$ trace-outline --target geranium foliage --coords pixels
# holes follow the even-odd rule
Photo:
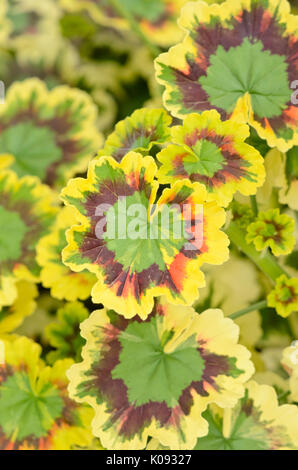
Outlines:
[[[109,135],[106,140],[104,148],[99,152],[98,156],[112,156],[115,160],[120,161],[130,151],[139,152],[147,156],[153,145],[160,145],[164,144],[170,140],[170,126],[173,119],[162,109],[144,109],[135,110],[133,114],[122,121],[118,122],[113,133]]]
[[[265,176],[261,154],[243,141],[250,135],[248,126],[228,121],[222,122],[218,113],[214,110],[205,112],[201,115],[193,114],[186,117],[182,126],[175,126],[171,128],[172,143],[158,154],[158,158],[162,165],[159,171],[159,180],[163,183],[173,182],[183,178],[188,178],[192,181],[200,182],[206,186],[209,199],[217,201],[221,205],[228,205],[237,190],[243,194],[247,195],[256,193],[257,187],[262,185]]]
[[[249,122],[257,131],[261,137],[267,139],[270,146],[276,146],[283,151],[290,149],[297,141],[297,107],[291,102],[292,84],[297,77],[297,69],[298,25],[297,17],[290,15],[290,6],[286,0],[278,2],[274,0],[243,0],[239,1],[229,0],[220,5],[206,5],[205,3],[191,2],[183,9],[179,24],[187,33],[183,42],[176,46],[156,60],[157,77],[166,88],[164,99],[165,105],[175,116],[183,117],[190,112],[199,112],[213,108],[218,110],[225,119],[231,117]]]
[[[129,28],[129,23],[122,15],[123,10],[133,17],[140,25],[144,34],[150,38],[150,40],[158,44],[166,46],[174,42],[181,33],[177,25],[177,20],[181,7],[185,4],[187,0],[141,0],[137,1],[131,0],[123,0],[115,5],[107,0],[61,0],[66,9],[70,11],[88,11],[95,21],[102,25],[110,25],[113,21],[113,25],[121,30],[125,30]],[[120,4],[121,11],[114,7]]]
[[[66,86],[56,87],[53,91],[48,91],[44,83],[37,79],[30,79],[23,82],[16,83],[9,89],[4,106],[0,107],[0,153],[10,153],[14,158],[11,168],[20,176],[27,174],[36,175],[50,185],[61,186],[67,179],[77,172],[84,171],[91,154],[97,150],[101,143],[101,136],[96,130],[97,110],[89,96],[80,90],[75,90]]]
[[[159,185],[154,179],[157,169],[153,157],[143,157],[139,154],[131,152],[124,157],[120,164],[110,157],[104,157],[93,162],[89,168],[87,180],[81,179],[72,179],[62,193],[63,201],[77,208],[81,222],[67,233],[68,245],[63,251],[63,262],[76,272],[86,268],[96,274],[99,280],[92,290],[92,294],[94,302],[101,302],[128,317],[138,314],[144,319],[151,312],[153,305],[153,297],[164,294],[174,303],[189,304],[197,297],[197,288],[204,285],[204,276],[199,268],[205,262],[215,264],[219,264],[226,260],[228,255],[228,238],[220,230],[225,218],[223,210],[214,203],[206,203],[206,191],[202,185],[183,180],[164,190],[159,199],[155,198]],[[162,216],[168,210],[172,211],[173,223],[169,224],[168,237],[164,237],[162,222]],[[137,223],[133,218],[135,211],[134,205],[140,204],[145,210],[138,213]],[[194,213],[195,204],[203,206],[204,214]],[[191,238],[198,225],[202,225],[201,235]],[[138,227],[137,236],[130,236],[130,230],[134,229],[136,222]],[[181,210],[183,204],[191,206],[191,212],[187,213]],[[109,233],[103,229],[109,222],[112,229]],[[156,203],[155,210],[151,213],[153,203]],[[123,220],[121,213],[127,209]],[[186,228],[187,216],[190,220]],[[216,253],[211,249],[216,246]],[[183,224],[185,230],[180,229]]]
[[[193,448],[196,436],[204,436],[208,431],[207,422],[200,416],[209,402],[232,406],[243,393],[243,383],[252,375],[253,367],[249,359],[250,353],[242,346],[237,344],[238,328],[230,319],[225,319],[221,310],[209,310],[198,316],[191,307],[175,307],[162,300],[154,309],[145,322],[136,317],[126,320],[112,311],[96,311],[82,326],[82,335],[88,341],[83,351],[83,362],[72,367],[69,372],[71,396],[80,402],[87,402],[96,410],[96,417],[93,422],[93,432],[99,437],[104,446],[115,448],[144,448],[149,435],[159,439],[163,444],[175,449]]]
[[[117,451],[152,451],[159,464],[186,464],[190,450],[192,462],[201,466],[201,450],[298,450],[298,9],[294,0],[0,0],[0,450],[78,450],[113,451],[111,455],[95,454],[96,465],[115,463],[139,467],[150,458],[117,455]]]

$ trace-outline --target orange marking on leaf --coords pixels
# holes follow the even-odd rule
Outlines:
[[[39,443],[39,447],[38,445],[39,450],[46,450],[45,438],[44,440],[44,438],[40,438]]]
[[[30,446],[25,440],[24,444],[19,446],[18,449],[19,450],[35,450],[34,446],[31,444]]]
[[[175,258],[171,264],[169,270],[170,275],[172,279],[173,279],[176,286],[181,291],[183,288],[183,282],[186,278],[186,267],[188,260],[184,255],[183,253],[179,253]]]
[[[286,121],[296,126],[298,121],[298,107],[292,106],[285,110],[284,113],[286,117]]]
[[[195,58],[195,62],[204,70],[206,70],[209,64],[207,60],[206,56],[202,55],[200,56],[199,56]]]
[[[206,381],[203,381],[203,386],[204,390],[208,393],[211,393],[214,389],[210,383]],[[212,377],[213,376],[209,377],[212,378]]]
[[[263,32],[268,28],[272,19],[272,16],[268,10],[266,10],[263,15],[260,27],[260,31]]]
[[[268,119],[266,118],[264,119],[265,123],[265,126],[266,130],[272,133],[273,133],[273,130],[270,124]]]

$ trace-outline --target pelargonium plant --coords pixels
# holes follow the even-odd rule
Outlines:
[[[0,5],[0,450],[124,450],[129,451],[298,450],[298,13],[287,0],[192,1],[182,0],[48,0],[36,3],[32,0],[4,1]]]

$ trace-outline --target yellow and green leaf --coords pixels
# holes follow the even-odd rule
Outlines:
[[[92,440],[92,435],[88,428],[90,424],[90,408],[79,406],[68,397],[66,371],[71,365],[73,361],[69,359],[57,361],[53,367],[46,366],[40,358],[41,348],[38,344],[25,337],[20,337],[11,341],[4,341],[5,363],[0,365],[0,450],[68,450],[78,445],[88,445]]]
[[[297,119],[297,107],[292,103],[293,83],[297,77],[298,18],[290,13],[290,4],[285,0],[228,0],[220,5],[208,5],[203,2],[190,2],[183,9],[179,22],[180,26],[187,33],[183,41],[156,59],[156,71],[158,81],[165,86],[164,103],[174,116],[183,118],[186,114],[212,109],[216,109],[224,119],[231,118],[241,122],[247,122],[255,128],[261,138],[266,139],[270,147],[276,147],[285,152],[298,142]]]
[[[291,253],[295,245],[296,241],[294,235],[293,236],[295,222],[293,218],[286,214],[280,214],[280,209],[269,209],[268,211],[259,213],[255,221],[248,225],[247,230],[246,240],[249,244],[253,242],[257,250],[260,251],[264,250],[269,246],[275,256],[285,255]]]
[[[106,140],[104,148],[99,151],[98,156],[111,156],[119,162],[129,151],[135,151],[147,156],[153,145],[162,145],[170,140],[170,127],[172,120],[165,110],[161,109],[149,109],[143,108],[135,111],[132,115],[117,123],[114,131]]]
[[[198,288],[204,286],[204,276],[200,268],[203,263],[222,264],[228,257],[228,239],[220,229],[225,220],[225,212],[214,202],[206,202],[207,196],[204,186],[198,183],[192,183],[185,179],[175,183],[171,188],[165,189],[157,200],[158,183],[154,179],[157,169],[153,158],[130,151],[119,164],[112,157],[103,157],[90,163],[87,179],[72,179],[62,193],[62,198],[66,204],[75,207],[78,219],[81,224],[70,229],[67,233],[68,246],[63,250],[63,262],[76,273],[86,269],[96,274],[99,280],[92,289],[93,300],[117,311],[129,318],[137,314],[144,318],[152,311],[154,297],[164,295],[174,303],[191,305],[198,296]],[[135,212],[136,204],[139,209]]]
[[[279,315],[285,318],[289,316],[293,312],[298,312],[298,278],[289,278],[284,274],[277,279],[276,284],[274,288],[267,297],[268,306],[275,308]]]
[[[171,183],[182,178],[186,178],[204,184],[208,193],[208,200],[215,201],[220,205],[225,206],[230,203],[235,192],[238,191],[245,195],[255,194],[258,187],[263,184],[265,176],[262,157],[256,149],[244,142],[249,135],[249,129],[247,125],[229,121],[221,121],[220,116],[216,110],[206,111],[201,114],[190,114],[184,120],[182,126],[175,126],[171,128],[172,144],[162,150],[157,156],[161,164],[158,174],[158,178],[161,183]]]
[[[237,326],[219,310],[208,310],[199,315],[191,307],[173,306],[163,299],[157,303],[145,322],[136,317],[127,320],[113,311],[105,310],[97,310],[82,325],[82,335],[87,342],[83,349],[83,362],[72,366],[68,374],[70,381],[70,396],[79,402],[91,404],[96,414],[92,426],[94,435],[99,437],[104,447],[111,449],[144,449],[149,436],[159,440],[163,445],[175,449],[188,449],[194,447],[197,437],[208,434],[207,422],[201,416],[208,403],[216,403],[221,406],[232,407],[243,394],[244,390],[243,385],[253,373],[253,366],[249,359],[250,354],[245,347],[237,344],[239,331]]]
[[[0,305],[10,305],[15,299],[17,295],[15,284],[17,280],[39,281],[40,268],[36,260],[36,244],[41,238],[49,233],[57,212],[57,198],[47,186],[41,184],[37,177],[31,176],[25,176],[19,179],[15,173],[9,170],[3,170],[0,174],[0,208],[1,226],[6,228],[0,232]]]
[[[20,82],[15,82],[8,90],[5,102],[0,109],[0,153],[11,154],[14,158],[11,168],[20,176],[28,174],[37,176],[43,181],[52,186],[60,187],[72,176],[76,173],[85,171],[90,159],[102,144],[102,135],[96,130],[97,110],[91,99],[85,92],[62,85],[49,91],[41,80],[33,78]]]

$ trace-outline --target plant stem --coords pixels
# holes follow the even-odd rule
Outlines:
[[[225,408],[223,412],[223,430],[222,430],[224,438],[228,439],[229,438],[231,433],[232,415],[232,409],[230,408]]]
[[[150,50],[153,56],[156,57],[161,53],[161,50],[155,45],[151,43],[147,37],[143,32],[138,23],[128,9],[125,8],[121,3],[121,1],[117,0],[109,0],[110,2],[118,13],[127,20],[130,25],[131,28],[140,38],[147,46]]]
[[[263,300],[259,302],[258,302],[236,312],[228,316],[230,318],[234,320],[246,314],[256,310],[259,310],[266,307],[267,305],[267,300]]]
[[[256,197],[255,195],[251,196],[250,197],[251,205],[254,215],[257,216],[258,214],[258,207]]]
[[[241,229],[240,229],[236,223],[232,221],[229,226],[226,230],[226,233],[232,242],[257,265],[260,270],[265,274],[275,283],[276,279],[283,274],[287,274],[283,268],[278,264],[276,260],[268,251],[264,252],[258,252],[252,244],[247,244],[245,237],[245,232]]]

